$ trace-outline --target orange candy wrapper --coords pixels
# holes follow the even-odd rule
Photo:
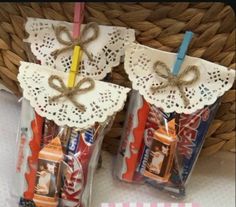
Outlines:
[[[171,175],[171,168],[173,164],[173,160],[174,154],[176,147],[177,142],[175,124],[175,119],[172,119],[172,120],[168,122],[168,130],[162,127],[157,130],[154,134],[150,151],[149,157],[147,161],[146,168],[143,174],[145,176],[158,181],[161,182],[167,182],[169,179]]]
[[[33,200],[38,207],[56,207],[58,204],[59,194],[58,189],[60,189],[60,170],[61,162],[63,159],[63,153],[60,138],[56,136],[50,143],[43,147],[39,154],[38,163],[37,176],[35,184],[35,190]]]

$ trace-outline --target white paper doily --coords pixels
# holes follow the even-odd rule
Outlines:
[[[172,87],[168,86],[167,88],[158,90],[154,95],[151,89],[152,86],[158,86],[164,84],[167,80],[160,77],[154,72],[153,66],[156,61],[164,62],[172,71],[176,58],[177,53],[172,53],[159,50],[138,44],[133,43],[125,47],[125,69],[132,83],[133,88],[139,91],[149,103],[154,104],[159,107],[163,108],[166,113],[175,112],[180,113],[192,113],[197,110],[202,108],[207,105],[211,105],[216,101],[218,97],[222,96],[226,91],[230,89],[235,79],[235,71],[231,69],[231,70],[223,66],[212,63],[203,59],[186,56],[181,68],[180,72],[184,70],[188,66],[195,65],[199,68],[200,74],[200,79],[193,85],[184,87],[185,94],[191,103],[185,108],[183,100],[177,87]],[[186,74],[185,80],[189,80],[191,78],[191,74]]]
[[[83,55],[82,60],[80,66],[80,74],[82,75],[91,77],[99,80],[104,78],[106,74],[110,72],[112,67],[119,65],[121,56],[125,55],[124,54],[124,46],[134,41],[135,39],[135,31],[132,29],[127,29],[123,27],[105,26],[99,25],[99,35],[97,39],[86,45],[87,51],[93,55],[93,59],[91,62],[86,55]],[[64,47],[64,45],[60,44],[56,38],[55,33],[53,27],[61,26],[65,26],[72,34],[72,28],[73,24],[68,22],[51,20],[34,18],[28,18],[26,23],[25,28],[29,36],[25,41],[31,44],[31,50],[38,60],[40,60],[42,65],[46,65],[56,69],[61,70],[65,72],[69,70],[71,65],[72,57],[72,50],[67,51],[61,54],[60,54],[55,60],[51,54],[55,50]],[[65,34],[61,37],[68,42],[68,37]],[[85,25],[83,23],[81,26],[82,31]],[[87,34],[89,38],[91,35],[91,31]]]
[[[66,86],[68,75],[69,74],[61,71],[56,71],[47,66],[44,66],[32,63],[25,62],[21,62],[21,65],[19,69],[18,79],[23,90],[24,97],[29,100],[31,105],[39,115],[53,121],[60,126],[67,125],[70,127],[76,127],[80,129],[86,129],[92,126],[97,122],[104,122],[108,116],[111,116],[122,109],[127,98],[127,94],[131,89],[114,84],[95,80],[95,87],[90,91],[76,96],[75,100],[85,106],[85,112],[81,111],[77,108],[74,105],[70,100],[63,98],[49,104],[49,97],[61,94],[60,93],[48,85],[48,80],[51,75],[57,75],[61,77]],[[76,83],[83,79],[83,76],[77,76]],[[87,83],[85,83],[81,88],[87,87]]]

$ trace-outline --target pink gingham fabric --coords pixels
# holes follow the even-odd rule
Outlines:
[[[103,207],[201,207],[197,204],[189,203],[104,203],[100,206]]]

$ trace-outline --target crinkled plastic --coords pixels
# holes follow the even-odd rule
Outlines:
[[[197,111],[191,114],[166,113],[161,109],[146,102],[142,96],[137,91],[133,90],[131,95],[123,132],[115,166],[114,175],[123,181],[132,182],[150,185],[158,189],[166,191],[175,197],[184,197],[186,186],[203,145],[205,136],[219,105],[219,99],[213,104]]]
[[[52,121],[39,116],[32,108],[27,100],[23,99],[22,103],[20,127],[18,135],[18,147],[16,172],[14,180],[14,187],[12,194],[16,197],[19,202],[19,206],[56,207],[72,207],[76,206],[87,207],[91,207],[91,192],[94,174],[98,161],[100,155],[101,145],[104,137],[104,133],[110,128],[113,121],[113,117],[109,117],[106,122],[96,125],[89,129],[83,131],[79,131],[75,128],[70,128],[66,126],[58,126]]]

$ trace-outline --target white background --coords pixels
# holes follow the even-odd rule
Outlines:
[[[200,157],[188,186],[187,191],[187,196],[183,202],[197,202],[203,207],[235,207],[235,154],[226,152],[222,152],[210,157]],[[0,207],[15,207],[12,201],[10,205],[8,201],[12,200],[10,194],[10,189],[15,187],[11,185],[12,178],[14,174],[14,161],[16,137],[20,111],[20,105],[17,101],[17,98],[6,92],[0,90]],[[114,159],[108,152],[103,152],[103,167],[96,172],[93,190],[93,202],[92,207],[99,207],[102,202],[135,202],[139,201],[146,202],[178,202],[162,193],[151,187],[127,184],[113,179],[111,174],[112,164]]]

